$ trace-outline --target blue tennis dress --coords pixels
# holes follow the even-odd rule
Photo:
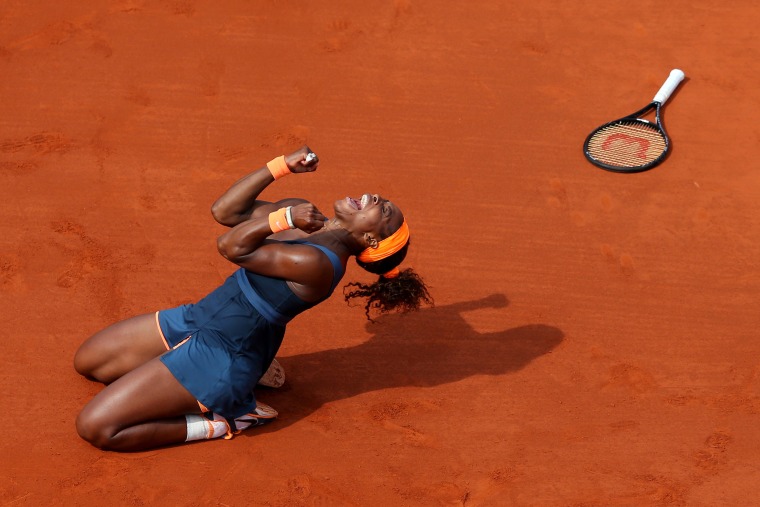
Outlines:
[[[282,342],[286,325],[293,317],[327,299],[332,293],[344,274],[344,268],[336,254],[327,248],[302,240],[287,242],[310,245],[319,249],[329,258],[333,267],[333,281],[329,293],[317,302],[306,302],[297,297],[288,286],[285,280],[263,276],[241,268],[233,273],[223,284],[198,302],[160,311],[157,315],[158,325],[169,350],[160,358],[179,382],[196,398],[202,407],[228,418],[234,418],[253,411],[256,405],[253,389],[274,358]]]

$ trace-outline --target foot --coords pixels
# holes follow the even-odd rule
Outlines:
[[[281,387],[285,381],[285,373],[284,369],[276,359],[273,359],[269,367],[262,377],[258,380],[258,385],[275,388]]]
[[[257,406],[252,412],[239,417],[234,420],[238,431],[241,431],[250,427],[259,426],[272,421],[278,416],[278,412],[270,406],[261,402],[257,402]]]
[[[242,431],[255,426],[260,426],[272,421],[278,416],[278,412],[270,406],[257,401],[257,406],[252,412],[231,420],[225,418],[217,414],[213,414],[213,421],[225,421],[228,429],[224,438],[229,439]]]

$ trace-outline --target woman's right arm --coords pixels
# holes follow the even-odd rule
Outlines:
[[[266,241],[273,232],[267,215],[245,221],[230,229],[218,238],[217,245],[220,254],[230,261],[246,269],[263,275],[286,279],[308,287],[321,293],[330,286],[332,273],[331,265],[326,256],[311,246],[290,244],[279,241]],[[318,231],[324,226],[326,218],[313,204],[307,202],[292,207],[292,219],[296,228],[308,234]]]
[[[257,199],[260,193],[275,180],[269,169],[265,166],[254,171],[239,180],[214,202],[211,209],[212,215],[217,222],[228,227],[233,227],[252,218],[257,210],[267,213],[285,205],[298,204],[294,202],[284,203],[284,201],[275,204]],[[319,163],[309,164],[304,163],[306,155],[311,151],[308,146],[304,146],[284,158],[290,171],[295,173],[315,171]],[[297,202],[305,202],[301,199]]]

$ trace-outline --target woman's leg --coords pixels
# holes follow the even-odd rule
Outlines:
[[[186,414],[198,414],[200,410],[197,401],[175,378],[157,357],[122,376],[106,387],[83,408],[76,421],[77,430],[81,437],[100,449],[124,451],[135,451],[184,442],[187,434]]]
[[[167,350],[157,326],[155,314],[151,313],[130,318],[112,325],[95,334],[84,342],[75,355],[74,362],[75,369],[81,374],[91,379],[107,384],[111,383],[128,372],[159,356]]]

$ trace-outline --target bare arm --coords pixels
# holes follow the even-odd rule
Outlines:
[[[270,202],[258,200],[259,195],[274,179],[267,167],[261,167],[239,180],[214,202],[211,209],[212,215],[217,222],[228,227],[234,227],[258,215],[257,210],[264,214],[283,206],[306,202],[302,200],[294,200],[294,202],[279,201],[276,206]],[[315,171],[319,163],[308,164],[304,162],[306,155],[311,151],[308,146],[304,146],[284,158],[291,172],[295,173]]]
[[[267,167],[263,167],[238,181],[213,204],[212,211],[214,217],[218,222],[231,228],[216,241],[220,254],[230,261],[250,271],[264,275],[288,280],[293,290],[303,299],[314,301],[324,296],[331,286],[333,269],[329,259],[315,248],[305,245],[285,243],[268,239],[273,233],[269,223],[269,214],[282,206],[291,206],[292,219],[296,229],[279,233],[283,238],[312,233],[323,228],[326,218],[314,205],[302,199],[286,199],[273,203],[257,200],[258,194],[274,180]],[[305,156],[311,151],[307,146],[285,157],[286,166],[294,173],[315,171],[318,163],[305,163]]]
[[[251,271],[264,275],[285,279],[315,290],[319,294],[331,283],[332,270],[329,260],[317,250],[309,246],[285,243],[266,239],[272,234],[267,214],[240,223],[218,238],[217,244],[220,254],[232,262]],[[313,204],[306,202],[292,207],[293,221],[297,229],[310,234],[321,229],[324,225],[326,218]]]

